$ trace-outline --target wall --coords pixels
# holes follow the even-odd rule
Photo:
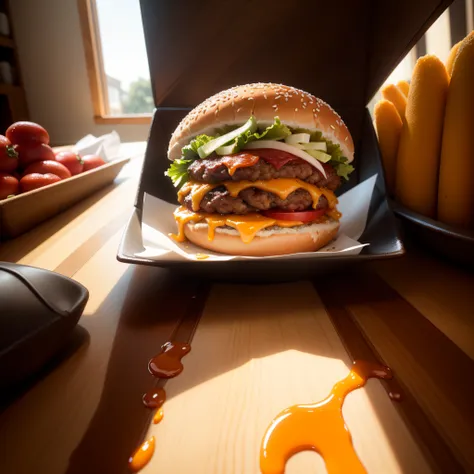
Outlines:
[[[89,133],[100,135],[116,129],[123,141],[134,141],[145,140],[149,129],[149,125],[97,125],[93,119],[93,112],[76,0],[14,0],[10,1],[13,24],[30,115],[31,120],[39,123],[47,129],[55,145],[74,143],[83,136]]]

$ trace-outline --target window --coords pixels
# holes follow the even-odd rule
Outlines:
[[[154,105],[140,9],[139,0],[77,0],[81,21],[88,72],[94,109],[95,121],[102,123],[150,123]]]

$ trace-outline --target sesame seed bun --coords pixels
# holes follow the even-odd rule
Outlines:
[[[217,227],[214,240],[208,241],[208,225],[202,222],[198,223],[189,222],[183,227],[187,239],[200,247],[216,252],[233,255],[254,256],[258,257],[289,254],[303,252],[314,252],[325,246],[335,238],[339,228],[339,222],[331,219],[326,223],[305,225],[291,228],[272,227],[258,232],[256,236],[250,243],[244,243],[235,229]]]
[[[172,136],[168,147],[168,159],[174,160],[180,157],[182,147],[189,143],[191,139],[200,134],[212,135],[213,131],[225,125],[242,125],[253,114],[261,127],[273,123],[274,117],[278,116],[283,123],[292,128],[302,128],[314,131],[321,131],[324,137],[339,145],[345,157],[351,162],[354,154],[354,145],[350,133],[341,118],[328,104],[312,95],[296,88],[278,84],[268,83],[254,83],[235,87],[221,92],[207,99],[188,113],[178,126]]]

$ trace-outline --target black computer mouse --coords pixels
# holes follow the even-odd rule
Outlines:
[[[83,311],[89,296],[88,290],[80,284],[67,277],[42,269],[22,265],[0,262],[0,390],[18,385],[35,373],[54,357],[67,343]]]

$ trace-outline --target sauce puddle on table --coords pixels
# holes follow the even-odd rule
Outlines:
[[[349,393],[365,385],[369,378],[391,379],[392,375],[390,369],[379,364],[362,361],[355,361],[351,371],[346,378],[336,383],[328,396],[320,402],[304,405],[296,405],[283,410],[272,422],[265,434],[262,442],[260,454],[260,467],[262,474],[284,474],[286,463],[290,457],[299,452],[306,450],[312,450],[318,452],[324,460],[328,474],[344,473],[359,474],[367,473],[354,449],[351,435],[346,426],[342,414],[342,409],[345,398]]]
[[[183,370],[183,366],[181,360],[184,356],[190,352],[191,347],[188,343],[176,342],[167,342],[162,347],[162,352],[150,360],[148,367],[151,374],[159,378],[172,378],[180,374]]]
[[[183,357],[191,351],[191,344],[173,341],[165,343],[162,347],[162,351],[149,361],[148,368],[151,374],[158,378],[163,378],[167,379],[175,377],[181,373],[184,368],[181,361]],[[129,469],[133,472],[137,472],[147,465],[153,455],[155,448],[155,438],[152,436],[149,440],[145,441],[134,453],[129,459]],[[162,407],[166,400],[166,394],[165,389],[161,388],[154,388],[144,394],[142,400],[145,407],[156,410],[153,419],[153,423],[157,424],[161,422],[164,415]]]
[[[164,403],[166,399],[166,391],[162,388],[155,388],[144,394],[142,399],[144,404],[147,408],[154,409],[160,409]]]

